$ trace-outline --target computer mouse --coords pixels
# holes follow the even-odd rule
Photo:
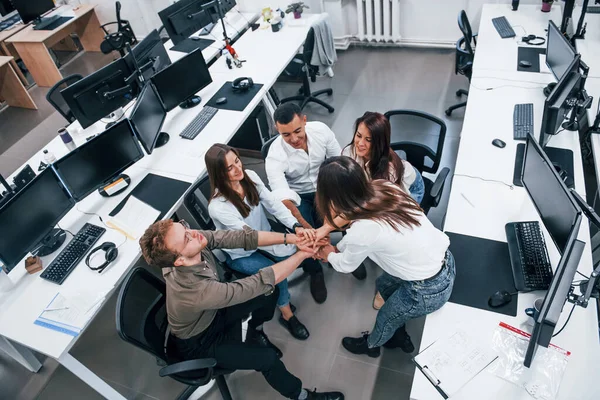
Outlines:
[[[227,103],[227,98],[225,97],[221,97],[216,100],[216,104],[219,105],[221,105]]]
[[[493,308],[495,308],[503,306],[509,303],[512,299],[512,294],[505,290],[501,290],[496,292],[490,297],[488,301],[488,305]]]
[[[519,60],[519,66],[526,68],[528,68],[532,66],[532,62],[531,64],[530,62],[525,60],[521,60],[520,62]]]
[[[499,148],[504,148],[506,145],[506,143],[500,139],[495,139],[492,141],[492,145]]]

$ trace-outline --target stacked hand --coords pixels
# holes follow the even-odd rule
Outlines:
[[[298,228],[296,231],[299,241],[296,245],[300,251],[311,253],[313,258],[323,260],[321,261],[326,261],[327,255],[335,249],[330,243],[330,238],[328,234],[323,235],[323,231],[319,229]],[[329,248],[334,249],[328,252],[323,256],[323,249],[329,249]]]

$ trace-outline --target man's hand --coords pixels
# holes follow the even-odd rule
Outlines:
[[[297,227],[296,226],[295,231],[296,235],[303,239],[307,239],[311,241],[311,242],[315,242],[317,239],[317,230],[309,228]]]
[[[329,254],[333,252],[336,252],[336,248],[330,244],[321,247],[317,253],[316,252],[316,257],[321,260],[326,262]]]

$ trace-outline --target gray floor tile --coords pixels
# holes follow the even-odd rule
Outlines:
[[[3,177],[7,177],[22,166],[27,160],[26,158],[16,157],[11,156],[4,154],[0,154],[0,173]]]

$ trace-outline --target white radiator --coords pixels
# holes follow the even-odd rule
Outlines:
[[[356,0],[357,4],[358,30],[358,39],[365,41],[390,42],[395,42],[400,41],[401,37],[400,35],[399,0]]]

